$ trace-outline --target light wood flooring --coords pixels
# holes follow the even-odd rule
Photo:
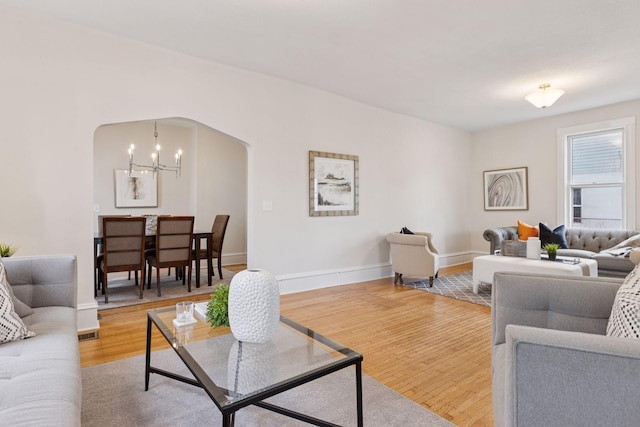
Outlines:
[[[493,422],[491,394],[490,339],[491,321],[490,308],[460,301],[393,284],[393,279],[389,278],[281,296],[281,310],[282,314],[363,354],[363,372],[421,405],[460,426],[492,426]],[[170,305],[179,300],[161,302],[101,311],[99,338],[80,342],[80,356],[83,367],[99,364],[144,353],[146,336],[146,311],[151,308]],[[455,273],[470,269],[470,264],[442,269],[440,275]],[[158,334],[153,340],[155,349],[168,348]],[[208,295],[196,297],[185,297],[180,300],[206,300]],[[230,270],[241,271],[245,266],[232,266]]]

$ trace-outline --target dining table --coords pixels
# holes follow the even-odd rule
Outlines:
[[[211,230],[195,230],[193,233],[194,250],[197,255],[202,249],[202,241],[206,239],[207,261],[207,268],[208,286],[212,286],[212,277],[213,267],[212,258],[213,234]],[[98,267],[99,248],[103,242],[103,235],[99,232],[95,232],[94,237],[93,249],[94,251],[94,288],[97,295],[99,270]],[[145,235],[145,247],[150,249],[155,247],[156,235],[154,232],[147,232]],[[195,256],[195,266],[196,274],[195,276],[196,288],[200,288],[200,256]]]

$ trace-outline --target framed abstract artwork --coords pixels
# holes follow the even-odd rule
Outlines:
[[[359,156],[313,151],[309,151],[309,216],[335,216],[358,215],[359,203]]]
[[[130,176],[129,170],[124,170],[114,169],[115,179],[115,208],[134,207],[158,207],[157,196],[157,177],[155,173],[144,171],[132,171]]]
[[[528,210],[528,167],[520,167],[518,168],[484,171],[484,209],[488,211],[497,210]]]

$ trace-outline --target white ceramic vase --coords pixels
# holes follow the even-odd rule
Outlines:
[[[269,340],[275,332],[278,326],[280,313],[280,296],[278,282],[271,273],[263,270],[245,270],[236,274],[231,281],[230,286],[228,302],[229,321],[232,333],[237,340],[252,343],[263,343]]]

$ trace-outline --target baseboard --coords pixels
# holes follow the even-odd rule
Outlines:
[[[242,253],[222,253],[222,266],[228,265],[247,264],[247,256],[246,251]]]
[[[361,282],[385,278],[393,276],[392,266],[390,262],[363,266],[350,267],[342,269],[326,270],[293,274],[277,275],[281,294],[293,293]],[[441,267],[458,265],[472,262],[474,255],[472,252],[458,252],[460,253],[440,254],[440,263]]]
[[[279,275],[276,277],[280,286],[280,294],[286,294],[300,292],[317,289],[373,280],[391,276],[391,263],[382,263],[366,266],[351,267],[342,269],[327,270],[294,274]]]
[[[98,319],[98,305],[97,301],[93,300],[94,301],[84,304],[78,305],[77,310],[77,327],[79,333],[96,330],[100,328],[100,325]]]

